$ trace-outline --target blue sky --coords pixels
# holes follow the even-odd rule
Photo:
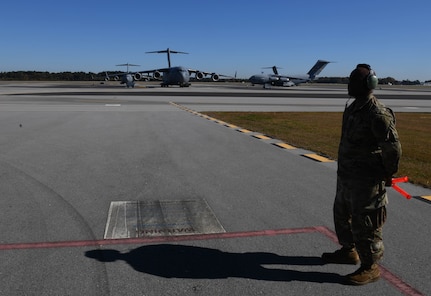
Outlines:
[[[336,62],[328,65],[320,76],[348,76],[357,63],[369,63],[380,77],[393,77],[399,80],[409,79],[422,81],[431,79],[431,20],[429,16],[431,5],[430,0],[382,1],[310,0],[306,1],[272,0],[229,0],[207,1],[189,0],[141,1],[79,0],[70,1],[54,0],[13,0],[2,3],[0,10],[0,72],[26,70],[57,72],[68,71],[100,72],[107,70],[122,70],[114,65],[127,62],[142,65],[132,70],[154,69],[167,66],[166,56],[162,54],[146,54],[145,52],[169,48],[190,53],[186,55],[172,55],[172,64],[207,71],[213,71],[223,74],[247,78],[253,74],[271,71],[262,67],[276,65],[284,69],[278,70],[284,74],[305,74],[318,58]]]

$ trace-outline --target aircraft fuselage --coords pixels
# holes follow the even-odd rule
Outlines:
[[[190,86],[190,74],[188,70],[184,67],[178,66],[177,67],[173,67],[169,68],[169,71],[165,72],[163,76],[163,81],[161,85],[164,86],[174,85],[178,85],[181,87],[186,87]]]
[[[250,77],[249,80],[252,84],[261,84],[270,83],[268,75],[254,75]]]
[[[128,73],[129,74],[126,74],[122,75],[121,80],[121,84],[126,84],[126,85],[128,88],[131,87],[133,88],[135,84],[134,81],[134,79],[132,75]]]
[[[261,74],[263,75],[254,75],[249,78],[249,80],[253,85],[256,84],[261,84],[265,85],[266,84],[276,86],[291,86],[295,83],[290,82],[289,78],[282,77],[275,75],[267,75]]]

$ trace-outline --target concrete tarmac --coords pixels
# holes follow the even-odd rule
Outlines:
[[[420,198],[406,199],[390,188],[389,193],[388,221],[384,228],[385,256],[381,263],[382,280],[362,287],[344,285],[343,276],[356,270],[356,266],[325,264],[320,260],[321,253],[339,248],[333,231],[332,206],[335,190],[336,163],[317,161],[304,156],[314,152],[297,148],[280,148],[279,141],[201,115],[202,111],[342,111],[347,98],[342,87],[305,86],[296,88],[267,90],[241,85],[198,84],[186,89],[175,88],[163,89],[147,83],[134,89],[124,89],[113,83],[101,85],[88,84],[2,82],[0,86],[0,207],[2,211],[0,218],[0,295],[329,295],[431,295],[431,285],[428,279],[431,272],[429,247],[430,203]],[[167,231],[167,222],[161,222],[166,235],[136,235],[130,238],[104,239],[107,224],[112,221],[109,210],[113,201],[161,203],[204,200],[225,231],[193,234],[181,233],[177,224],[169,226],[178,232]],[[429,89],[391,89],[376,90],[376,95],[397,112],[431,112]],[[407,184],[399,185],[415,196],[431,196],[431,190]],[[165,221],[180,214],[167,207],[164,211]]]

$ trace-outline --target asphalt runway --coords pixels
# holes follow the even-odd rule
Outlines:
[[[407,184],[399,185],[415,197],[408,200],[390,188],[389,194],[388,221],[384,228],[385,256],[381,263],[382,280],[363,287],[343,285],[342,276],[355,270],[355,266],[323,264],[320,259],[321,253],[339,248],[333,232],[332,205],[335,192],[336,162],[313,159],[313,152],[283,145],[277,140],[204,116],[203,111],[343,111],[347,98],[342,87],[307,86],[295,88],[265,90],[242,85],[198,84],[186,89],[175,88],[163,89],[147,84],[127,90],[115,85],[1,82],[0,87],[0,207],[2,211],[0,218],[0,295],[330,295],[431,295],[429,238],[431,221],[431,204],[421,197],[431,196],[431,190]],[[393,88],[376,90],[376,95],[397,112],[431,112],[430,88]],[[108,230],[112,238],[106,239]]]

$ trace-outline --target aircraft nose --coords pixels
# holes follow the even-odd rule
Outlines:
[[[250,77],[249,80],[250,82],[255,83],[259,82],[260,80],[254,75]]]

